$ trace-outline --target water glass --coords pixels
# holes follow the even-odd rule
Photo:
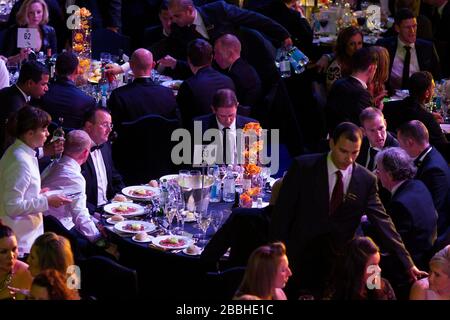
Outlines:
[[[19,72],[19,64],[17,63],[9,62],[9,60],[6,64],[6,67],[9,73],[10,85],[12,85],[16,83],[18,79],[19,75],[18,70]]]
[[[211,210],[211,224],[214,230],[216,233],[221,225],[223,218],[223,211],[217,210]]]
[[[111,59],[111,54],[109,53],[103,52],[101,53],[100,54],[100,61],[103,63],[107,64],[112,62]]]
[[[200,213],[197,221],[199,225],[199,226],[203,233],[202,240],[200,241],[198,241],[204,245],[206,245],[207,241],[206,240],[206,233],[210,225],[212,218],[211,212],[205,211],[201,213]]]

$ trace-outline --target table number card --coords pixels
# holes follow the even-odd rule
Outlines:
[[[39,47],[39,31],[35,28],[18,28],[17,41],[17,47],[20,48],[30,48],[35,49]]]

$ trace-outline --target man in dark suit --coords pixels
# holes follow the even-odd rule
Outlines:
[[[292,41],[288,32],[283,27],[273,20],[255,12],[247,10],[219,1],[207,4],[200,7],[194,6],[193,0],[169,0],[169,10],[173,16],[172,35],[179,42],[181,50],[184,50],[189,42],[197,38],[203,38],[213,42],[220,36],[227,33],[236,34],[237,29],[241,26],[256,29],[275,41],[281,43],[286,47],[292,45]]]
[[[217,153],[216,163],[224,163],[228,164],[237,162],[237,137],[236,129],[243,129],[246,124],[252,122],[257,122],[257,120],[242,116],[237,115],[238,107],[238,101],[234,92],[229,89],[219,89],[214,95],[212,101],[212,114],[194,118],[194,128],[200,121],[203,135],[208,129],[216,129],[220,131],[219,136],[221,143]],[[224,142],[224,133],[225,133],[227,141]],[[223,154],[224,148],[226,148],[226,155]]]
[[[327,126],[331,133],[339,123],[346,121],[352,122],[359,125],[359,116],[362,110],[373,105],[373,100],[371,95],[367,89],[367,84],[373,79],[377,66],[377,56],[367,48],[361,48],[352,56],[352,75],[335,81],[330,90],[325,111],[326,112]]]
[[[48,89],[49,72],[43,64],[33,61],[22,64],[19,76],[17,83],[9,87],[4,88],[0,90],[0,99],[2,107],[0,109],[0,141],[2,145],[1,155],[3,153],[5,146],[6,148],[5,124],[12,113],[13,113],[28,103],[31,97],[37,99],[41,98]]]
[[[443,77],[450,77],[450,32],[447,30],[450,30],[450,2],[447,0],[424,0],[425,3],[433,6],[434,12],[432,19],[433,25],[433,36],[437,51],[441,60],[442,74]]]
[[[180,86],[176,100],[180,109],[182,120],[184,124],[189,125],[194,117],[210,113],[212,100],[213,95],[220,89],[230,89],[235,91],[235,87],[233,81],[228,77],[213,69],[211,66],[213,55],[212,46],[204,40],[200,39],[196,39],[189,44],[188,49],[188,63],[191,70],[194,75],[183,82]]]
[[[130,62],[131,69],[134,75],[134,82],[124,86],[113,90],[108,101],[108,106],[111,111],[115,126],[119,128],[121,123],[135,120],[143,116],[151,114],[162,116],[166,118],[172,119],[177,117],[177,104],[172,90],[154,83],[151,77],[151,72],[153,68],[153,57],[151,52],[145,49],[137,49],[132,55]]]
[[[63,126],[67,128],[72,128],[77,129],[82,127],[85,114],[91,109],[95,107],[96,103],[95,99],[89,96],[82,91],[75,85],[75,81],[78,75],[78,69],[79,61],[76,55],[71,52],[65,52],[58,55],[55,68],[56,74],[56,80],[50,83],[48,92],[39,100],[34,103],[49,113],[54,121],[58,121],[59,118],[63,118]]]
[[[333,263],[342,251],[345,245],[354,235],[363,214],[367,215],[388,250],[398,256],[404,267],[412,278],[423,275],[415,266],[401,239],[378,197],[376,177],[366,169],[354,162],[359,152],[363,133],[356,125],[346,122],[338,125],[331,136],[330,143],[331,152],[327,154],[316,154],[297,157],[285,177],[272,218],[271,227],[272,240],[280,240],[285,242],[289,259],[293,272],[290,284],[290,294],[292,298],[298,297],[299,289],[305,289],[318,297],[322,297],[332,272]]]
[[[437,232],[438,236],[437,247],[442,247],[448,243],[443,243],[444,239],[450,234],[450,174],[448,165],[439,152],[429,144],[429,138],[428,131],[424,124],[417,120],[412,120],[402,125],[398,130],[398,138],[400,145],[414,160],[414,162],[418,169],[415,178],[422,181],[426,185],[432,196],[434,205],[438,213]]]
[[[116,170],[114,166],[111,154],[111,144],[107,141],[112,128],[112,123],[111,116],[106,108],[96,108],[89,112],[86,116],[83,129],[88,133],[93,142],[90,154],[87,160],[82,166],[82,173],[86,181],[86,186],[87,206],[91,215],[100,207],[107,203],[117,193],[121,192],[124,186],[121,176]]]
[[[414,73],[409,80],[409,90],[410,96],[406,98],[399,103],[387,103],[383,111],[389,126],[390,130],[397,130],[403,124],[411,120],[420,120],[425,126],[429,134],[429,140],[431,144],[437,148],[446,159],[450,159],[450,150],[449,143],[435,117],[440,117],[439,113],[433,114],[426,110],[425,104],[430,102],[434,94],[434,90],[435,86],[433,76],[427,71]]]
[[[395,26],[398,36],[385,38],[378,40],[376,45],[384,46],[389,52],[390,58],[390,77],[389,84],[391,90],[400,89],[407,89],[409,77],[415,72],[422,71],[430,71],[436,79],[440,79],[440,71],[439,58],[432,42],[421,39],[417,39],[416,35],[417,29],[417,22],[413,13],[408,9],[405,8],[398,11],[395,18]]]
[[[230,77],[233,81],[236,88],[236,94],[240,103],[241,104],[255,109],[261,101],[262,94],[261,81],[255,69],[241,58],[241,44],[239,40],[236,36],[230,34],[226,34],[216,39],[214,46],[214,58],[219,67],[221,68],[223,73]]]
[[[383,186],[392,193],[392,198],[386,209],[391,218],[415,264],[420,268],[426,269],[436,237],[437,227],[437,214],[430,193],[425,185],[421,181],[413,179],[417,169],[414,165],[413,161],[405,151],[398,147],[382,150],[377,156],[377,174]]]

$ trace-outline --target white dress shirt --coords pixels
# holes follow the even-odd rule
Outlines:
[[[229,163],[234,164],[236,161],[237,156],[236,151],[236,118],[232,123],[227,131],[227,142],[228,150],[232,150],[231,154],[229,157],[231,162]],[[223,130],[225,127],[216,119],[220,132],[220,136],[222,142],[223,140]]]
[[[410,44],[407,44],[401,41],[398,36],[398,42],[396,51],[392,67],[390,78],[390,84],[393,89],[400,89],[402,85],[402,81],[404,61],[406,53],[404,46],[408,46],[412,48],[410,50],[411,56],[409,72],[409,76],[416,72],[420,71],[417,54],[414,43]]]
[[[196,26],[196,31],[202,35],[205,39],[209,39],[210,38],[207,32],[206,27],[201,16],[198,12],[199,11],[195,10],[195,16],[193,24]]]
[[[357,80],[358,80],[358,81],[362,86],[363,88],[367,90],[368,87],[366,82],[365,82],[357,77],[356,77],[352,75],[351,77]]]
[[[108,202],[107,197],[107,189],[108,183],[105,164],[103,159],[102,154],[100,149],[97,149],[90,153],[95,169],[97,181],[98,193],[97,205],[100,206],[105,204]]]
[[[3,60],[4,59],[0,59],[0,89],[4,88],[9,86],[9,73]]]
[[[64,226],[68,230],[74,228],[93,242],[99,239],[101,235],[95,224],[92,220],[86,205],[86,183],[85,179],[81,173],[81,167],[75,160],[68,156],[64,155],[59,161],[55,161],[43,172],[41,177],[42,181],[42,188],[47,187],[51,190],[60,190],[66,194],[80,193],[79,195],[73,198],[71,203],[57,208],[51,208],[43,214],[55,216]]]
[[[27,254],[36,238],[43,233],[43,225],[42,212],[48,210],[48,202],[46,197],[40,193],[41,189],[41,183],[37,157],[34,150],[17,138],[16,140],[7,150],[0,161],[0,218],[2,222],[12,228],[18,240],[19,255]]]
[[[347,194],[348,189],[351,178],[352,177],[353,165],[348,166],[345,170],[341,170],[336,167],[333,162],[331,158],[331,152],[330,152],[327,157],[327,167],[328,175],[329,197],[330,202],[331,200],[332,194],[337,180],[336,173],[339,169],[341,171],[342,175],[343,187],[344,195]]]

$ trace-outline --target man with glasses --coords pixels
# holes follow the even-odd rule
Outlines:
[[[89,112],[85,118],[83,130],[88,133],[93,143],[90,154],[86,162],[82,166],[82,173],[86,180],[86,186],[87,206],[91,214],[99,207],[105,204],[117,193],[121,191],[124,186],[121,175],[117,171],[114,166],[111,153],[111,146],[108,139],[113,127],[111,115],[107,109],[101,108],[96,108]]]

